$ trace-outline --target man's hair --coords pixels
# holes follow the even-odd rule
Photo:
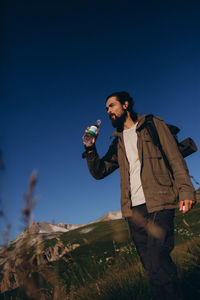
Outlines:
[[[132,121],[136,121],[137,119],[137,115],[134,111],[133,108],[134,104],[134,100],[133,99],[129,94],[129,93],[125,91],[120,91],[122,92],[115,92],[111,94],[106,98],[106,103],[107,101],[110,97],[117,97],[117,100],[122,104],[124,104],[126,100],[127,102],[128,100],[128,106],[127,111],[129,111],[132,119],[134,120]]]

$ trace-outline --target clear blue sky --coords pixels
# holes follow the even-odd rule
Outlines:
[[[118,171],[101,181],[97,181],[91,177],[87,168],[86,161],[81,158],[83,147],[81,138],[86,127],[99,119],[103,120],[97,144],[100,157],[105,153],[110,143],[110,136],[113,130],[105,109],[105,97],[112,92],[126,90],[135,98],[135,110],[140,113],[151,113],[161,116],[168,123],[177,125],[181,129],[180,140],[190,136],[200,145],[199,121],[200,109],[200,4],[196,1],[116,1],[78,1],[12,1],[6,0],[3,7],[3,19],[1,33],[1,62],[0,125],[0,148],[3,152],[4,171],[0,170],[1,186],[1,203],[11,227],[10,240],[16,238],[20,232],[21,218],[21,210],[23,206],[23,193],[27,191],[29,177],[33,169],[38,169],[38,181],[35,192],[41,198],[34,210],[34,221],[50,221],[78,224],[90,222],[110,211],[120,210],[120,184]],[[186,159],[191,174],[199,181],[200,177],[199,152]],[[2,230],[6,222],[1,218]]]

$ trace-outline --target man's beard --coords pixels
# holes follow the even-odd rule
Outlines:
[[[120,117],[119,117],[114,114],[115,115],[115,119],[113,119],[111,118],[113,114],[110,115],[110,118],[112,122],[113,127],[118,129],[119,130],[123,130],[124,124],[125,120],[126,121],[127,116],[127,112],[125,109]]]

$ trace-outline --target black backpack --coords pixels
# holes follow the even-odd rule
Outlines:
[[[174,125],[166,124],[174,137],[175,140],[178,146],[179,150],[183,157],[184,158],[192,154],[197,151],[197,147],[194,141],[189,137],[184,140],[180,142],[178,141],[177,136],[178,132],[180,132],[180,129]],[[145,126],[146,127],[151,138],[153,142],[159,149],[166,162],[167,160],[167,159],[161,145],[158,133],[154,123],[153,118],[154,116],[151,114],[145,116]]]

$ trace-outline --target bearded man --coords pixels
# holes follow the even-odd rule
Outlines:
[[[169,163],[169,168],[159,149],[153,142],[145,125],[145,115],[139,115],[133,109],[133,100],[127,92],[115,92],[108,96],[106,100],[106,110],[112,122],[113,127],[116,129],[113,135],[115,137],[104,157],[100,159],[95,146],[96,137],[93,138],[92,144],[85,144],[85,151],[83,156],[86,157],[89,170],[95,179],[102,179],[111,173],[119,167],[121,180],[121,208],[123,217],[127,220],[131,235],[144,268],[147,270],[155,299],[181,299],[180,292],[177,288],[178,284],[176,266],[170,257],[170,253],[174,246],[174,212],[177,207],[186,214],[191,208],[194,202],[194,189],[189,176],[187,167],[175,140],[167,126],[162,119],[154,116],[153,120],[159,136],[163,151]]]

